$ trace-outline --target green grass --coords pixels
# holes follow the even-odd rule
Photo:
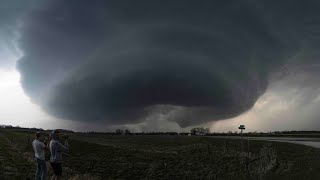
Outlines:
[[[250,141],[249,147],[250,157],[247,156],[247,150],[248,146],[247,141],[243,141],[244,152],[242,152],[240,140],[224,139],[217,139],[209,137],[167,136],[114,136],[99,134],[79,134],[72,134],[69,143],[71,146],[71,151],[69,156],[65,156],[66,161],[63,165],[65,174],[65,177],[78,177],[83,174],[100,179],[217,179],[320,179],[320,150],[314,148],[301,145],[275,142],[257,141]],[[7,138],[1,138],[0,143],[0,174],[7,173],[16,173],[16,177],[33,177],[35,165],[25,160],[22,154],[26,152],[32,153],[32,148],[28,144],[33,135],[33,132],[4,131],[0,129],[0,135]],[[13,147],[6,141],[14,141],[15,146]],[[248,165],[246,165],[247,160],[255,160]]]
[[[12,140],[8,139],[8,133],[1,131],[0,132],[0,179],[24,179],[33,176],[35,171],[35,167],[30,161],[26,161],[26,159],[25,154],[15,147],[16,143],[10,141]]]
[[[72,151],[71,156],[67,161],[66,166],[72,166],[81,172],[86,171],[98,176],[103,177],[105,176],[113,178],[128,178],[139,179],[143,178],[152,179],[156,178],[165,179],[188,178],[188,177],[199,178],[214,177],[219,175],[219,172],[225,172],[224,177],[233,172],[243,174],[240,169],[231,165],[241,163],[236,159],[223,156],[219,150],[213,154],[214,149],[210,150],[211,154],[208,153],[208,145],[202,142],[195,144],[189,144],[184,141],[183,146],[169,144],[168,147],[162,147],[161,143],[145,144],[138,148],[128,145],[113,147],[115,146],[98,145],[74,140],[71,141],[73,149],[79,149],[76,151]],[[155,140],[163,140],[162,137],[151,137]],[[174,139],[179,142],[179,140],[185,141],[188,139]],[[218,163],[224,161],[228,162],[224,164]],[[140,141],[142,137],[135,137]],[[153,148],[144,149],[145,147],[149,147],[152,146]],[[211,144],[211,148],[216,147]],[[228,172],[225,170],[229,168]],[[156,146],[151,145],[156,144]]]
[[[152,157],[152,163],[157,164],[157,162],[168,162],[174,164],[170,168],[169,177],[177,176],[183,178],[183,174],[192,174],[187,177],[201,178],[211,177],[212,173],[216,178],[233,178],[237,177],[246,179],[245,165],[241,161],[239,155],[241,148],[240,140],[215,139],[210,137],[153,136],[119,136],[91,135],[84,134],[73,137],[79,140],[97,143],[122,149],[127,149],[141,151],[147,156],[151,156],[157,153],[165,159],[162,160],[156,157]],[[276,152],[276,165],[269,171],[263,175],[263,179],[302,179],[306,177],[309,179],[316,179],[320,178],[320,150],[314,148],[301,145],[275,142],[259,141],[250,141],[250,151],[253,155],[258,155],[261,150],[264,146],[268,145]],[[247,151],[247,141],[243,141],[243,148]],[[258,161],[249,165],[249,169],[257,165]],[[250,175],[254,178],[260,178],[260,175]],[[177,172],[175,175],[171,176],[170,172]],[[162,171],[157,168],[157,172]]]

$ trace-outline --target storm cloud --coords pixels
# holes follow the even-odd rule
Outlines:
[[[140,123],[156,114],[161,114],[161,118],[176,122],[183,127],[234,117],[248,111],[266,90],[274,77],[283,78],[292,75],[284,73],[283,68],[293,71],[311,67],[317,68],[318,60],[317,50],[320,36],[320,4],[316,1],[252,1],[248,0],[210,1],[169,1],[93,0],[89,1],[69,0],[50,0],[43,8],[31,11],[24,19],[19,43],[24,55],[18,62],[17,67],[21,74],[23,88],[33,101],[40,105],[49,113],[59,118],[85,122],[102,123],[113,125]]]

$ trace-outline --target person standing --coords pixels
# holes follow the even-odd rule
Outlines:
[[[53,130],[50,135],[51,139],[50,144],[49,146],[51,155],[50,156],[50,163],[53,169],[54,174],[51,179],[52,180],[60,180],[62,175],[62,167],[63,159],[62,154],[65,153],[69,152],[69,147],[67,139],[66,140],[64,146],[61,142],[60,144],[60,131],[58,130]]]
[[[44,142],[43,144],[40,140],[41,134],[40,132],[36,132],[35,135],[35,139],[32,143],[33,149],[35,153],[35,157],[37,164],[37,168],[35,176],[35,180],[42,179],[40,180],[45,180],[46,178],[47,171],[45,158],[45,154],[44,149],[46,149],[46,145],[45,144],[47,140],[47,137]]]

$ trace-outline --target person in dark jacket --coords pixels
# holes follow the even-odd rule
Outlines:
[[[54,180],[60,180],[62,175],[62,173],[63,153],[65,153],[69,152],[69,147],[67,139],[63,145],[60,141],[60,132],[59,130],[55,130],[51,132],[50,137],[51,139],[49,147],[51,155],[50,156],[50,163],[52,167],[54,174],[51,179]]]

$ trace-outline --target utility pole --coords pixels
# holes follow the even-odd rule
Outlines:
[[[249,175],[249,162],[250,164],[249,155],[249,136],[248,138],[248,146],[246,160],[246,170]],[[243,150],[243,130],[245,130],[245,125],[240,125],[239,128],[241,131],[241,153],[245,152]]]
[[[240,125],[239,128],[241,131],[241,150],[243,153],[243,130],[245,130],[245,125]]]

